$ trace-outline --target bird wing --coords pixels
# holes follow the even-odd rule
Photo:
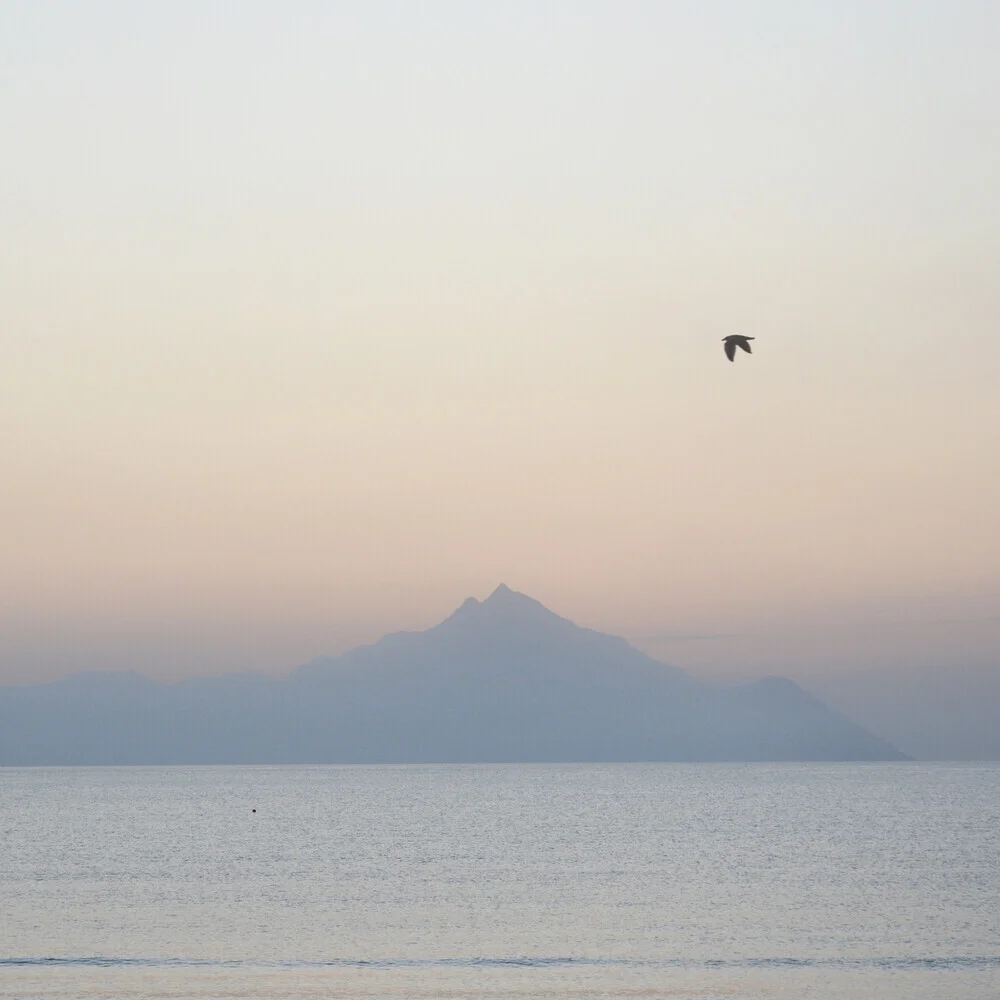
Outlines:
[[[724,347],[725,353],[729,360],[733,361],[735,356],[736,342],[727,338],[724,342]]]
[[[742,349],[748,353],[752,353],[751,348],[749,341],[750,338],[741,338],[737,343]]]

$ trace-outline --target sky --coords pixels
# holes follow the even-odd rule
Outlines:
[[[1000,663],[1000,280],[1000,7],[991,0],[692,0],[449,2],[93,2],[6,0],[0,17],[0,684],[50,680],[83,669],[135,669],[163,679],[243,669],[282,670],[400,629],[426,628],[503,581],[584,626],[623,635],[664,660],[707,675],[737,677],[776,668],[827,671],[877,664]],[[733,331],[753,336],[753,354],[726,361],[720,339]]]

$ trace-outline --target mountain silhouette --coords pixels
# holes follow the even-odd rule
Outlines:
[[[394,633],[338,657],[312,660],[281,680],[260,674],[241,674],[164,684],[133,674],[81,674],[46,686],[0,688],[0,764],[313,763],[803,760],[900,760],[905,755],[784,678],[769,678],[725,689],[705,684],[640,652],[621,638],[578,627],[531,598],[500,585],[484,602],[469,597],[450,617],[426,631]]]

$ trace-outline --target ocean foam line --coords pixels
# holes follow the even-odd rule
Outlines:
[[[366,959],[333,958],[324,960],[283,960],[158,958],[95,956],[0,957],[0,967],[188,968],[251,969],[313,969],[332,968],[379,969],[452,967],[465,968],[546,968],[575,966],[723,970],[796,968],[904,970],[955,970],[968,971],[1000,968],[1000,955],[992,956],[877,957],[832,959],[828,958],[754,957],[732,959],[690,959],[672,958],[648,959],[569,957],[450,957],[419,959],[400,958]]]

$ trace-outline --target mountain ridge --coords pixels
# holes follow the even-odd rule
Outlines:
[[[897,749],[829,707],[786,678],[767,678],[730,688],[713,688],[631,646],[625,639],[577,626],[532,598],[501,584],[485,601],[468,598],[441,622],[423,631],[389,633],[376,642],[331,658],[318,657],[282,678],[240,674],[162,684],[139,675],[77,675],[61,685],[0,689],[0,763],[350,763],[687,760],[906,760]]]

